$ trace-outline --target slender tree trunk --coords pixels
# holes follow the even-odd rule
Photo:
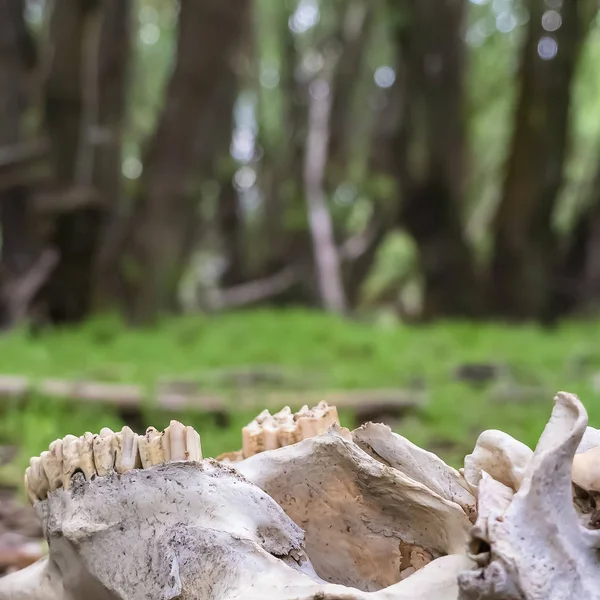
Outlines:
[[[130,226],[128,253],[128,300],[130,316],[135,323],[151,321],[162,311],[172,310],[176,306],[179,281],[188,260],[197,226],[197,199],[190,194],[189,186],[195,165],[196,124],[211,107],[211,90],[223,72],[232,68],[231,62],[243,39],[249,16],[250,0],[239,0],[235,5],[221,0],[206,0],[198,3],[185,0],[180,4],[177,54],[175,67],[168,86],[164,108],[144,159],[144,168]],[[199,43],[204,50],[199,52]]]
[[[324,189],[324,179],[329,135],[331,103],[331,87],[327,79],[319,79],[312,83],[304,167],[304,180],[310,230],[312,236],[319,291],[322,303],[328,311],[342,313],[346,311],[347,305],[341,272],[339,257],[335,239],[333,226]]]
[[[529,0],[530,16],[526,41],[522,50],[519,84],[520,90],[502,198],[493,225],[494,249],[491,267],[490,289],[491,305],[495,314],[511,318],[548,318],[553,292],[553,271],[556,258],[556,239],[552,229],[552,216],[563,179],[572,81],[583,37],[580,0],[572,0],[563,3],[560,12],[562,24],[555,32],[549,33],[542,27],[542,17],[548,7],[543,0]]]
[[[478,285],[471,252],[466,242],[462,225],[462,210],[464,190],[464,161],[466,142],[464,103],[465,50],[463,39],[463,29],[467,3],[463,0],[408,0],[400,6],[391,1],[390,9],[395,16],[399,67],[397,77],[401,78],[404,91],[401,123],[393,144],[398,187],[402,197],[399,224],[408,230],[418,246],[420,266],[424,283],[423,318],[472,315],[478,312]]]

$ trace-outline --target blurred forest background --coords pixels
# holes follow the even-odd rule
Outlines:
[[[0,0],[0,555],[18,531],[22,541],[42,536],[33,514],[15,507],[24,467],[56,438],[127,424],[142,433],[149,424],[161,429],[175,417],[201,432],[204,457],[240,448],[242,427],[266,407],[313,405],[325,398],[339,406],[342,424],[352,427],[367,420],[381,421],[458,467],[483,429],[501,429],[534,446],[550,413],[553,395],[561,388],[581,395],[594,426],[600,423],[600,25],[597,0]],[[0,564],[0,573],[18,563]]]
[[[345,314],[384,308],[406,321],[445,317],[530,320],[546,324],[570,314],[594,310],[600,300],[600,32],[597,0],[180,0],[2,0],[0,7],[0,202],[1,213],[0,316],[5,329],[25,320],[59,324],[78,322],[96,312],[117,311],[133,323],[153,323],[160,314],[264,306],[310,306]]]
[[[0,327],[0,444],[18,449],[9,480],[20,482],[21,466],[57,437],[107,426],[162,427],[174,416],[199,427],[207,457],[240,446],[240,428],[267,405],[314,403],[334,391],[345,423],[382,417],[416,442],[459,464],[483,428],[502,428],[529,443],[536,441],[558,388],[582,394],[592,420],[600,415],[600,320],[600,143],[600,16],[596,0],[0,0]],[[384,395],[387,403],[378,414],[368,412],[369,400]],[[182,413],[182,389],[201,411]]]

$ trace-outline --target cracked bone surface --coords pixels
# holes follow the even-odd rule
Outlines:
[[[479,568],[459,575],[460,600],[562,600],[570,598],[600,599],[600,530],[588,528],[580,522],[573,499],[572,471],[579,472],[579,477],[587,476],[585,470],[592,467],[585,459],[575,469],[574,458],[586,430],[587,414],[577,396],[562,392],[556,396],[551,417],[529,461],[518,464],[522,477],[517,490],[484,471],[478,484],[478,518],[471,534],[470,550]],[[496,473],[503,476],[508,472],[503,468]]]
[[[278,436],[294,417],[285,409],[276,415],[262,413],[256,421],[265,442],[259,452],[232,465],[201,458],[199,435],[175,421],[162,433],[150,428],[143,437],[103,430],[98,436],[60,439],[28,467],[25,485],[43,524],[50,551],[47,558],[26,569],[0,579],[0,600],[136,600],[141,598],[235,600],[560,600],[568,598],[600,599],[600,532],[594,520],[581,512],[581,493],[595,494],[598,487],[597,464],[599,432],[587,426],[587,413],[576,396],[559,392],[549,422],[534,452],[501,432],[484,432],[465,462],[464,475],[383,425],[367,424],[351,433],[337,424],[320,425],[322,414],[310,424],[308,437],[289,437],[284,446]]]

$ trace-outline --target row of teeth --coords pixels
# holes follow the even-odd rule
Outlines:
[[[61,487],[66,489],[70,487],[73,476],[80,471],[88,481],[95,476],[105,476],[114,471],[121,474],[132,469],[145,468],[173,461],[201,461],[202,457],[200,436],[192,427],[186,426],[176,421],[171,421],[170,425],[161,433],[152,427],[148,428],[145,435],[138,435],[125,425],[120,433],[104,428],[96,435],[87,432],[81,437],[70,435],[51,443],[48,451],[43,452],[40,457],[32,457],[25,474],[25,488],[32,503],[45,499],[49,493]]]
[[[294,415],[287,406],[272,416],[268,410],[264,410],[250,423],[242,429],[242,458],[247,458],[264,451],[290,445],[321,434],[328,430],[334,423],[340,425],[336,406],[330,406],[323,400],[317,406],[310,409],[305,405]]]

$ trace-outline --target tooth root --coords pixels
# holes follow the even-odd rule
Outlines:
[[[201,440],[200,436],[192,426],[185,427],[186,443],[186,459],[190,461],[200,462],[202,459]]]
[[[92,442],[93,452],[93,457],[96,471],[99,476],[105,476],[115,469],[115,460],[116,450],[113,442],[115,435],[113,431],[108,428],[103,428],[97,436],[95,436]]]
[[[63,486],[63,441],[59,439],[51,443],[48,451],[42,453],[41,457],[42,467],[47,477],[49,484],[49,491],[53,491]]]
[[[38,499],[32,488],[30,483],[31,467],[28,467],[25,472],[24,479],[24,485],[26,493],[31,504],[34,505],[38,500]]]
[[[146,436],[138,436],[138,447],[142,468],[148,468],[156,465],[165,463],[166,461],[165,451],[163,445],[163,433],[159,432],[154,427],[149,427],[146,432]]]
[[[114,435],[113,442],[115,448],[115,469],[117,473],[122,474],[129,470],[140,467],[141,463],[138,451],[138,437],[129,427],[123,426],[122,431]]]

